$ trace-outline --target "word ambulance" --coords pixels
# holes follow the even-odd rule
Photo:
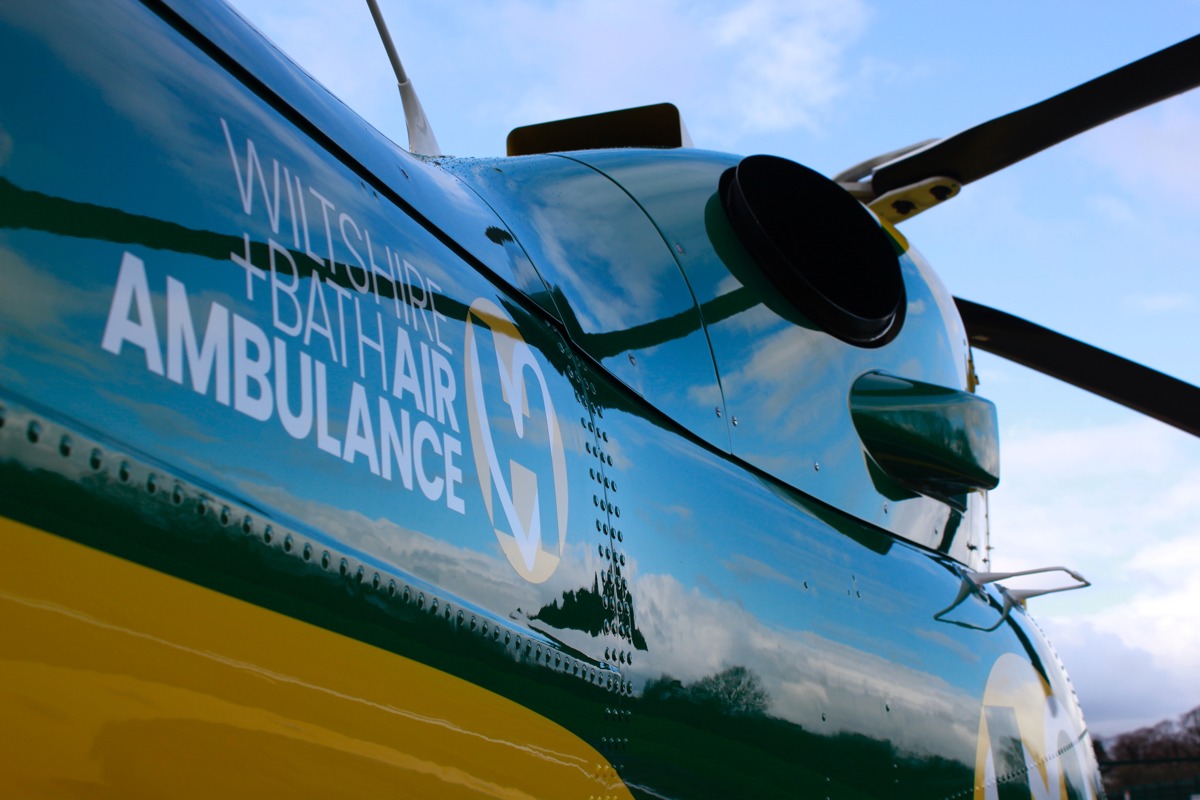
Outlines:
[[[440,328],[447,318],[436,309],[436,297],[442,288],[387,246],[380,267],[368,231],[310,186],[307,194],[318,201],[325,238],[324,256],[315,253],[302,180],[275,159],[269,185],[253,141],[247,137],[243,170],[226,120],[220,120],[229,150],[243,212],[252,215],[257,180],[273,235],[281,232],[281,199],[287,194],[294,249],[310,260],[305,281],[293,251],[268,236],[265,258],[253,263],[250,233],[243,233],[243,252],[230,252],[230,261],[245,271],[245,299],[251,304],[270,302],[271,332],[219,302],[210,302],[201,334],[184,282],[167,275],[165,285],[165,314],[156,317],[145,261],[128,251],[123,254],[101,343],[103,349],[118,356],[129,345],[143,351],[147,370],[183,385],[186,371],[192,389],[265,424],[274,417],[291,438],[313,441],[320,450],[351,464],[361,463],[382,480],[399,479],[407,490],[418,487],[425,497],[463,514],[460,425],[455,411],[458,384]],[[335,260],[333,215],[344,246],[359,268]],[[330,388],[348,385],[348,396],[331,397]],[[380,286],[391,286],[391,303],[382,303]],[[330,375],[333,370],[349,372],[350,381]],[[346,273],[343,282],[333,280],[339,267]],[[331,408],[346,410],[331,420]]]

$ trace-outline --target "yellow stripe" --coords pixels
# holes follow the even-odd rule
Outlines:
[[[393,797],[631,797],[602,756],[567,729],[505,698],[425,665],[0,517],[0,796],[185,798],[386,796]]]

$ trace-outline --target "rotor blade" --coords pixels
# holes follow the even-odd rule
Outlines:
[[[1036,104],[997,118],[944,139],[873,170],[871,189],[875,197],[935,176],[946,176],[966,185],[1091,128],[1200,85],[1200,39],[1198,35]]]
[[[956,297],[955,301],[963,320],[972,346],[1006,358],[1121,404],[1194,435],[1200,436],[1200,388],[1137,363],[1004,312]]]

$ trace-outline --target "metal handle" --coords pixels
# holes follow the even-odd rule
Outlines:
[[[1027,570],[1007,572],[962,573],[962,584],[955,600],[947,607],[934,615],[934,619],[956,625],[986,632],[997,629],[1008,617],[1013,607],[1018,604],[1023,606],[1029,598],[1042,595],[1085,588],[1092,584],[1078,572],[1062,566],[1052,566]],[[1064,572],[1079,583],[1046,589],[1011,589],[1001,586],[1004,602],[1001,616],[994,625],[987,628],[946,618],[944,616],[960,605],[974,591],[990,583],[1017,577],[1051,572]]]
[[[1001,587],[1007,597],[1011,598],[1014,603],[1024,604],[1029,598],[1053,593],[1080,589],[1088,587],[1092,584],[1079,573],[1063,566],[1053,566],[1012,572],[990,572],[967,574],[967,578],[978,587],[994,582],[1028,575],[1055,572],[1064,572],[1079,583],[1078,584],[1045,589],[1009,589],[1005,587]]]

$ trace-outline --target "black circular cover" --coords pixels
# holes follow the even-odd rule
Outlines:
[[[880,346],[891,340],[899,330],[904,318],[905,294],[897,249],[872,215],[853,197],[833,181],[797,163],[776,156],[758,155],[748,157],[722,175],[720,186],[720,199],[739,237],[758,264],[783,295],[815,323],[842,340],[864,347]]]

